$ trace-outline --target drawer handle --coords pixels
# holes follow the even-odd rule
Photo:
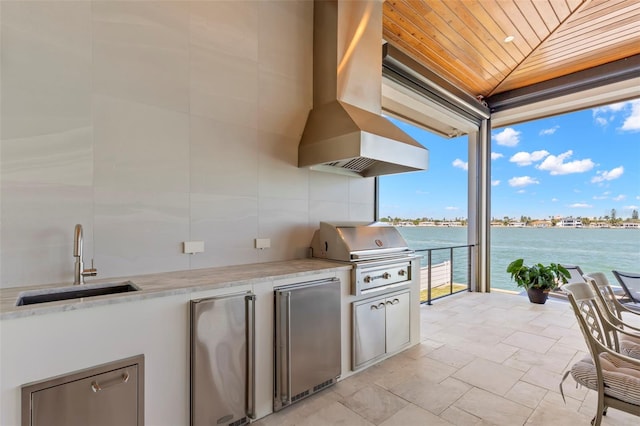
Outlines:
[[[395,299],[392,300],[394,301],[388,301],[385,303],[392,305],[398,304],[399,303],[399,299],[395,298]]]
[[[119,384],[126,383],[128,382],[129,378],[129,374],[128,372],[124,372],[119,378],[109,383],[108,381],[106,384],[101,385],[96,381],[92,381],[91,386],[92,392],[96,393],[105,389]]]
[[[385,303],[383,302],[382,302],[377,305],[371,305],[370,308],[371,310],[376,309],[380,309],[385,307]]]

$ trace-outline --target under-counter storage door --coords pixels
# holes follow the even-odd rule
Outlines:
[[[389,297],[385,300],[386,312],[386,352],[389,353],[395,352],[410,343],[410,292],[406,292]]]
[[[252,381],[247,381],[247,366],[252,364],[247,357],[247,343],[249,332],[247,325],[247,299],[255,296],[243,293],[232,295],[191,301],[191,422],[192,426],[228,424],[240,421],[238,424],[248,423],[247,415],[248,387]]]
[[[313,392],[315,387],[339,376],[341,372],[341,323],[340,300],[340,282],[337,278],[281,288],[275,290],[276,302],[276,400],[273,406],[276,410],[304,396],[305,391]]]
[[[31,393],[32,426],[134,426],[138,425],[139,415],[138,411],[143,409],[142,405],[138,399],[138,365],[123,368],[65,383]]]
[[[385,354],[385,298],[381,299],[370,299],[353,304],[353,368],[355,369]]]
[[[341,375],[341,339],[340,280],[332,281],[292,290],[291,295],[290,343],[292,356],[291,363],[291,394],[294,396]]]

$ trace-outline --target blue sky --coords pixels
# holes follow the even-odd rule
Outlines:
[[[614,208],[619,218],[631,217],[632,210],[640,210],[640,99],[492,130],[492,218],[529,216],[533,218],[547,218],[551,216],[602,217],[609,215]],[[396,120],[391,120],[430,150],[430,170],[380,177],[380,217],[386,217],[452,219],[467,217],[467,136],[446,139]]]

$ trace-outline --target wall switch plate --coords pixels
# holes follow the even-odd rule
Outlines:
[[[256,239],[255,240],[255,248],[259,249],[263,249],[270,248],[271,245],[270,240],[269,238],[258,238]]]
[[[204,252],[204,241],[189,241],[183,243],[183,253],[188,254],[193,254],[200,253]]]

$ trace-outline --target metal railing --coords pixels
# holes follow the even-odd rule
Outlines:
[[[420,302],[430,304],[434,300],[464,291],[470,291],[471,287],[471,258],[473,245],[461,245],[456,246],[433,248],[429,249],[415,250],[416,254],[421,256],[420,265]]]

